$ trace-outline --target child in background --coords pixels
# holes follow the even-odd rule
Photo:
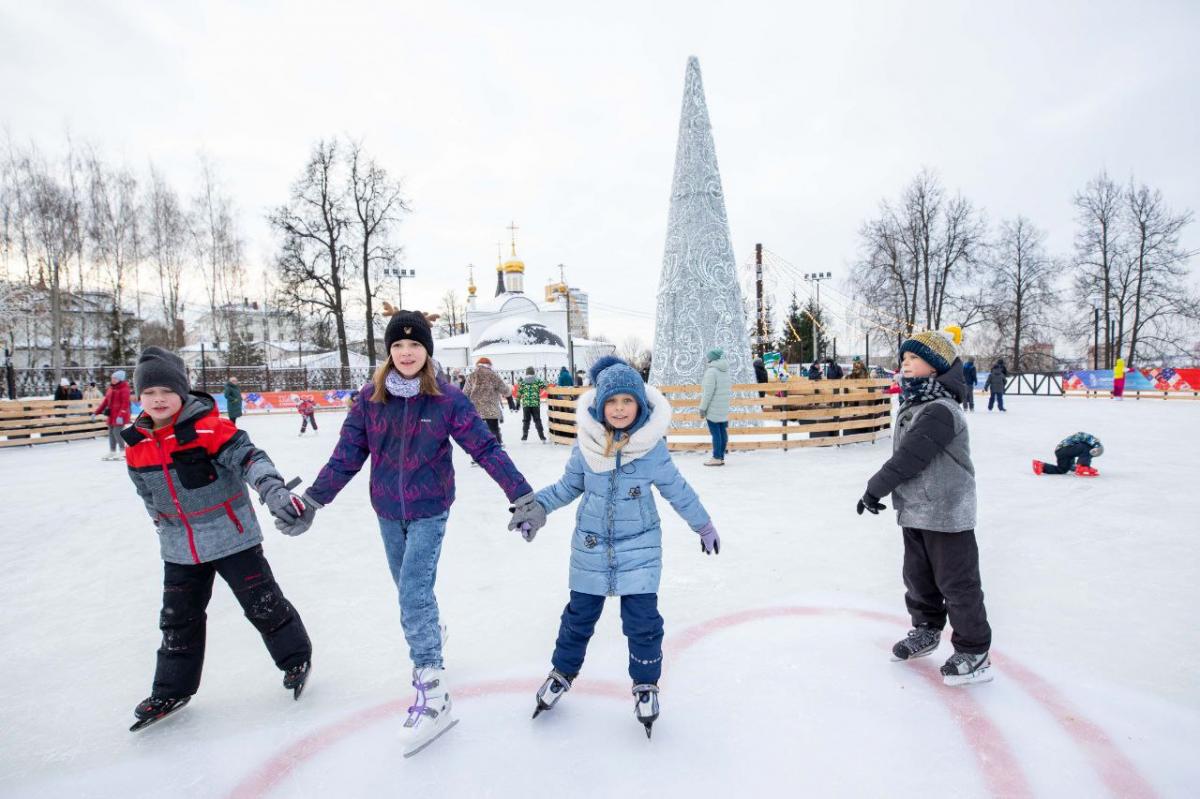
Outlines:
[[[277,667],[284,673],[283,684],[298,700],[310,670],[311,643],[297,611],[283,595],[263,552],[261,532],[248,496],[253,488],[279,525],[312,513],[287,487],[266,453],[253,445],[247,434],[219,415],[213,396],[191,391],[182,359],[153,345],[142,352],[135,369],[135,381],[143,411],[134,423],[122,432],[129,475],[156,528],[164,567],[162,608],[159,626],[163,633],[151,695],[135,707],[135,731],[185,706],[199,688],[205,652],[206,612],[217,573],[229,585],[249,621],[257,628]]]
[[[961,331],[953,327],[949,333],[934,331],[918,333],[901,344],[901,403],[896,419],[892,456],[869,481],[856,509],[860,516],[865,509],[875,514],[886,508],[879,500],[892,493],[903,536],[905,597],[914,628],[891,649],[895,660],[908,660],[934,653],[948,617],[953,630],[952,642],[955,652],[940,669],[947,686],[991,681],[989,653],[992,635],[985,610],[974,527],[976,520],[976,491],[966,418],[960,406],[967,390],[955,346],[960,341]]]
[[[1126,378],[1126,368],[1123,358],[1117,358],[1114,366],[1113,375],[1113,385],[1110,398],[1121,400],[1123,396]]]
[[[311,397],[305,396],[301,400],[297,407],[298,412],[302,417],[302,424],[298,435],[303,436],[309,424],[311,424],[314,434],[318,432],[318,428],[315,417],[316,406]]]
[[[1033,472],[1038,475],[1046,474],[1051,475],[1074,473],[1078,476],[1087,477],[1098,477],[1098,471],[1091,467],[1091,460],[1103,454],[1104,449],[1099,439],[1089,433],[1078,432],[1062,440],[1055,449],[1055,465],[1037,460],[1032,461]]]
[[[122,459],[122,454],[118,454],[118,446],[124,454],[125,443],[121,435],[121,429],[130,422],[131,404],[130,388],[126,380],[126,372],[120,369],[113,372],[110,385],[102,401],[93,413],[97,416],[103,416],[108,427],[108,439],[110,451],[102,460],[114,461]]]
[[[598,360],[590,372],[595,388],[581,396],[576,411],[577,436],[562,479],[536,494],[536,502],[516,506],[509,528],[518,529],[531,541],[550,513],[583,495],[572,540],[569,601],[563,611],[550,674],[538,693],[534,717],[553,706],[571,688],[584,662],[585,653],[607,596],[620,596],[623,629],[629,643],[629,674],[632,680],[636,719],[644,725],[648,737],[659,714],[658,683],[661,672],[664,623],[658,611],[658,590],[662,567],[660,522],[651,491],[653,485],[698,535],[704,554],[719,554],[721,541],[707,511],[671,459],[665,439],[672,412],[670,404],[656,388],[644,384],[638,372],[616,357],[606,356]]]

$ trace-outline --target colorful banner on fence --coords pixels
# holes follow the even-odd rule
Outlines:
[[[318,408],[335,409],[345,409],[349,407],[351,394],[357,395],[357,390],[340,390],[312,391],[247,392],[243,397],[243,412],[273,412],[295,410],[302,399],[311,399]],[[227,403],[224,394],[219,392],[212,395],[216,402],[218,410],[221,414],[227,414]],[[141,412],[141,405],[135,399],[132,403],[131,411],[135,419]]]
[[[1180,391],[1185,392],[1200,391],[1200,368],[1178,368],[1165,368],[1126,370],[1125,391]],[[1113,386],[1113,370],[1080,370],[1064,372],[1063,384],[1064,390],[1111,391]]]
[[[291,391],[269,392],[250,392],[244,395],[244,405],[247,410],[261,410],[274,411],[295,409],[303,399],[309,399],[320,408],[333,408],[344,409],[349,407],[351,395],[357,395],[357,391],[339,389],[320,392]],[[219,401],[223,407],[223,397],[219,397]]]

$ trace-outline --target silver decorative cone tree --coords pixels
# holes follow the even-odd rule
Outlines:
[[[699,383],[706,365],[706,353],[715,346],[724,350],[733,383],[754,383],[749,338],[729,230],[715,149],[706,105],[698,59],[692,55],[687,65],[665,248],[658,295],[651,382],[658,385]]]

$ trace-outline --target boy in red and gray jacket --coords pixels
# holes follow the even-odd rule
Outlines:
[[[302,621],[277,584],[263,552],[261,531],[248,494],[252,487],[280,525],[292,523],[313,511],[289,490],[266,453],[254,446],[246,433],[219,415],[213,396],[191,391],[183,362],[177,355],[154,346],[145,348],[135,368],[134,381],[143,413],[122,434],[129,475],[156,527],[164,566],[163,603],[159,626],[163,633],[151,695],[136,707],[133,731],[160,719],[185,705],[199,688],[204,655],[206,610],[217,573],[229,585],[245,614],[261,635],[277,667],[284,672],[283,684],[298,699],[310,669],[311,644]]]

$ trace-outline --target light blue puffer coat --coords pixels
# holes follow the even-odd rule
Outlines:
[[[586,594],[616,596],[657,592],[661,575],[661,523],[650,487],[654,486],[695,532],[711,520],[697,495],[672,462],[664,437],[670,422],[671,408],[664,396],[651,386],[646,386],[647,400],[654,410],[646,424],[633,433],[627,446],[614,457],[603,457],[604,428],[586,412],[595,394],[592,390],[579,398],[576,420],[578,435],[562,479],[537,493],[537,500],[549,514],[584,495],[577,510],[571,557],[570,589]]]

